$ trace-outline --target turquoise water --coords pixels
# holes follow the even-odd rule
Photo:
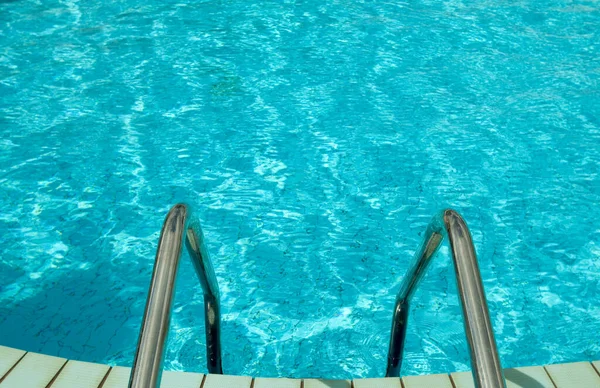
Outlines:
[[[600,4],[596,0],[491,2],[447,1],[145,1],[0,1],[0,344],[82,360],[131,365],[161,224],[170,206],[181,200],[193,205],[202,222],[222,293],[224,368],[227,373],[275,376],[377,377],[384,374],[392,307],[402,277],[432,214],[449,205],[462,213],[473,231],[502,361],[508,366],[600,359],[600,46]],[[444,248],[414,299],[403,375],[468,369],[468,355],[448,250]],[[166,367],[205,372],[202,295],[188,259],[181,266]]]

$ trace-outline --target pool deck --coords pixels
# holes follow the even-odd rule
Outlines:
[[[127,388],[130,368],[76,361],[0,346],[0,388]],[[160,388],[470,388],[474,386],[470,372],[417,376],[407,376],[399,378],[340,380],[265,378],[255,378],[243,376],[211,375],[183,372],[164,372]],[[505,374],[508,388],[600,388],[600,361],[591,363],[583,362],[505,369]]]

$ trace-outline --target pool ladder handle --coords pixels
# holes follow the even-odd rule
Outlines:
[[[206,342],[207,346],[207,364],[209,373],[222,374],[219,295],[217,282],[199,223],[196,219],[190,220],[188,205],[178,203],[169,212],[162,227],[150,288],[129,384],[130,388],[158,387],[161,379],[163,361],[172,308],[176,275],[184,244],[184,240],[204,293]],[[468,227],[460,215],[452,210],[446,210],[434,217],[428,227],[422,244],[417,252],[413,263],[403,280],[396,301],[392,323],[386,377],[399,377],[406,334],[406,327],[410,301],[432,258],[438,250],[445,235],[449,239],[461,302],[467,340],[469,345],[474,381],[477,388],[506,388],[499,359],[473,243]]]
[[[447,209],[435,216],[428,226],[422,243],[414,258],[413,262],[402,282],[396,300],[392,323],[386,377],[398,377],[401,369],[410,301],[429,264],[446,236],[449,240],[461,303],[465,330],[469,349],[474,383],[477,388],[506,388],[489,314],[480,272],[471,235],[467,226],[460,214],[453,210]]]
[[[158,387],[161,379],[166,342],[172,311],[176,277],[184,243],[191,259],[202,288],[204,296],[206,345],[207,349],[207,365],[209,373],[222,374],[220,331],[220,307],[218,286],[211,261],[204,243],[204,238],[198,220],[191,217],[189,207],[184,204],[177,204],[171,208],[164,222],[160,237],[149,291],[137,348],[129,382],[129,388],[151,388]]]

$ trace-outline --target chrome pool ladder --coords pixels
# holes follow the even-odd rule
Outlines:
[[[218,286],[199,222],[191,217],[189,207],[184,204],[176,204],[169,212],[163,224],[156,256],[152,278],[128,388],[157,388],[160,382],[174,295],[177,272],[184,245],[189,253],[204,294],[206,346],[208,373],[222,374],[220,331],[220,307]],[[427,228],[425,236],[412,264],[403,280],[395,302],[390,340],[386,377],[397,377],[400,373],[404,346],[406,338],[406,328],[410,301],[431,260],[438,250],[444,238],[448,237],[452,254],[462,308],[466,335],[469,348],[474,381],[477,388],[506,388],[497,350],[476,255],[471,236],[466,223],[458,213],[452,210],[446,210],[434,217]]]
[[[447,236],[450,244],[461,304],[466,335],[470,351],[471,365],[476,388],[502,388],[506,387],[497,349],[475,251],[470,232],[464,220],[456,211],[448,209],[435,216],[427,228],[423,242],[416,254],[413,262],[404,278],[397,296],[393,316],[388,356],[386,377],[399,377],[406,335],[407,321],[410,301],[431,260],[438,250],[445,236]]]
[[[204,297],[206,346],[207,350],[207,365],[209,373],[222,374],[220,331],[220,307],[218,286],[212,265],[204,243],[204,239],[198,220],[191,217],[189,207],[184,204],[177,204],[169,211],[162,228],[149,291],[137,348],[129,382],[129,388],[151,388],[158,387],[160,382],[175,289],[175,282],[184,243],[190,256],[203,291]]]

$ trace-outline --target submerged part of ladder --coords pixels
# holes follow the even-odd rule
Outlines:
[[[427,229],[422,245],[415,255],[414,261],[403,280],[396,301],[393,317],[386,376],[391,377],[399,376],[402,360],[410,301],[432,258],[440,246],[444,237],[447,236],[450,244],[461,303],[467,340],[470,350],[471,364],[475,386],[479,388],[506,388],[497,350],[476,255],[469,229],[460,215],[452,210],[446,210],[433,218]]]
[[[167,334],[168,334],[174,294],[175,281],[184,243],[189,253],[204,294],[206,347],[207,351],[207,365],[209,373],[222,374],[220,334],[220,315],[218,286],[209,256],[204,244],[204,239],[198,220],[191,219],[189,207],[184,204],[177,204],[169,212],[164,222],[159,242],[149,291],[136,353],[129,383],[129,388],[154,388],[160,385]]]

